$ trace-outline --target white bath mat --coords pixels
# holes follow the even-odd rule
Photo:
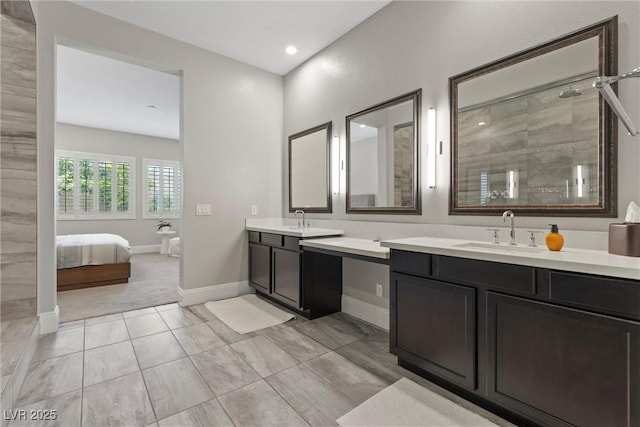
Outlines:
[[[402,378],[395,383],[385,388],[337,420],[339,426],[490,426],[497,426],[494,423],[421,386],[406,378]]]
[[[295,316],[278,308],[271,304],[259,298],[256,295],[252,294],[229,299],[216,301],[212,301],[205,303],[205,307],[236,332],[244,334],[280,324],[295,318]]]

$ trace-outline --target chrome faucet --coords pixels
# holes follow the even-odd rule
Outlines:
[[[294,215],[297,219],[297,215],[300,214],[302,215],[302,224],[299,219],[297,223],[298,228],[304,228],[305,221],[304,220],[305,211],[300,209],[294,212]]]
[[[516,245],[515,234],[514,221],[515,215],[513,211],[509,210],[503,212],[502,217],[503,217],[503,221],[506,222],[508,216],[510,219],[510,245]]]

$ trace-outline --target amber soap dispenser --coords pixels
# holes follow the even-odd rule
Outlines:
[[[562,249],[564,242],[563,236],[559,233],[557,224],[549,224],[551,227],[551,231],[546,236],[545,241],[547,246],[550,251],[559,251]]]

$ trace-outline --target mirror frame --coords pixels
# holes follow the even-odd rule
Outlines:
[[[346,214],[353,214],[360,213],[367,214],[397,214],[420,215],[422,212],[421,205],[420,166],[420,138],[421,97],[422,89],[419,89],[383,102],[353,114],[346,116],[345,120],[346,126],[346,163],[347,167],[346,176]],[[400,104],[411,100],[413,103],[412,113],[413,111],[414,137],[413,147],[414,149],[414,163],[413,167],[414,175],[414,205],[410,207],[351,207],[351,169],[350,138],[350,122],[355,119],[366,114]]]
[[[499,207],[461,207],[457,203],[458,179],[457,175],[458,139],[457,107],[458,103],[458,85],[464,82],[553,51],[580,41],[597,36],[599,49],[598,55],[599,75],[617,75],[617,15],[610,18],[544,43],[454,76],[449,79],[450,112],[451,122],[451,168],[449,206],[449,215],[494,215],[502,213],[505,209],[509,209],[520,215],[531,216],[571,216],[594,217],[617,217],[617,119],[608,105],[599,94],[599,147],[598,151],[600,158],[598,170],[600,190],[598,206],[554,205],[507,205]],[[613,88],[617,93],[617,85]]]
[[[328,122],[300,132],[293,134],[288,137],[288,154],[289,194],[289,212],[293,213],[298,209],[302,210],[306,213],[332,213],[331,171],[331,148],[332,126],[332,121]],[[326,166],[327,202],[325,207],[299,207],[293,206],[292,193],[292,143],[297,139],[326,129]]]

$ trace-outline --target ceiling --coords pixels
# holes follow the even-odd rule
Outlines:
[[[356,1],[164,1],[109,1],[73,0],[77,4],[135,25],[281,75],[290,71],[388,4],[390,0]],[[173,139],[179,139],[179,83],[178,76],[142,67],[69,47],[59,46],[57,61],[57,96],[56,113],[58,122]],[[298,50],[296,55],[285,54],[287,45],[295,45]]]
[[[180,95],[180,81],[178,76],[154,70],[64,46],[58,46],[56,80],[56,121],[84,126],[173,139],[179,139]]]
[[[391,0],[344,1],[132,1],[72,0],[77,4],[138,26],[278,74],[284,75],[330,44],[388,4]],[[285,48],[289,45],[295,45],[298,51],[296,55],[285,54]]]

